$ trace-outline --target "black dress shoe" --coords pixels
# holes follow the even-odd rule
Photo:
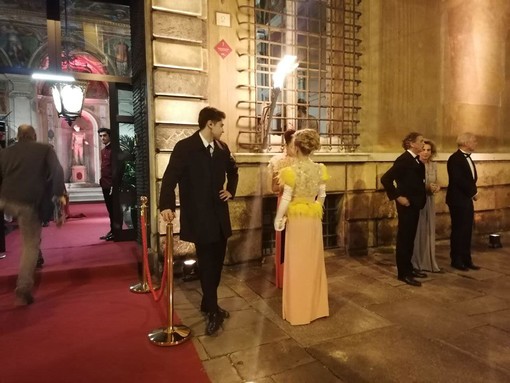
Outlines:
[[[469,269],[469,268],[462,264],[452,263],[451,266],[452,267],[458,270],[464,271],[468,271]]]
[[[218,311],[219,312],[209,313],[207,314],[206,335],[211,336],[215,335],[220,328],[223,322],[224,318],[222,314]]]
[[[225,319],[230,317],[230,313],[226,310],[225,310],[218,306],[218,311],[223,317]]]
[[[224,319],[226,319],[230,317],[230,313],[226,310],[225,310],[218,306],[218,312],[222,315]],[[201,313],[205,316],[209,315],[208,314],[208,312],[202,309],[201,308]]]
[[[101,240],[107,240],[108,237],[113,235],[111,231],[108,232],[108,233],[100,237]]]
[[[421,271],[417,270],[413,270],[412,275],[413,277],[418,278],[426,278],[427,276],[427,274]]]
[[[411,276],[407,276],[405,277],[398,277],[399,280],[404,282],[407,284],[418,287],[422,285],[421,282],[420,282],[416,280]]]
[[[107,235],[105,239],[107,241],[113,241],[114,239],[114,235],[111,233]]]
[[[468,267],[466,268],[473,270],[480,270],[480,267],[472,263],[465,266]]]

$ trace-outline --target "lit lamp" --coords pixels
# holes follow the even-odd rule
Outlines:
[[[70,82],[60,82],[54,84],[51,89],[54,103],[59,117],[63,117],[68,123],[70,127],[75,119],[81,116],[87,84],[80,82],[68,83]]]
[[[187,259],[183,262],[182,271],[182,277],[183,281],[192,281],[198,279],[198,265],[196,260],[194,259]]]
[[[490,234],[489,237],[489,247],[492,248],[502,248],[502,245],[500,239],[500,235],[498,234]]]
[[[70,75],[47,72],[36,72],[32,74],[32,79],[46,81],[54,82],[51,88],[52,95],[55,107],[59,116],[65,119],[71,127],[73,121],[81,115],[85,97],[87,85],[87,82],[76,82],[74,77]]]
[[[295,70],[298,66],[297,57],[292,55],[285,55],[278,64],[275,72],[273,75],[273,87],[271,93],[271,102],[269,108],[266,119],[266,133],[264,137],[263,145],[264,149],[268,147],[270,128],[272,119],[276,105],[277,100],[281,92],[283,85],[284,81],[288,74]]]

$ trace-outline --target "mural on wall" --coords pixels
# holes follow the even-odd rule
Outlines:
[[[65,22],[63,9],[61,9],[62,53],[63,69],[79,72],[108,74],[122,76],[131,76],[130,59],[130,17],[129,6],[80,0],[67,0]],[[10,1],[0,0],[0,8],[2,12],[0,16],[0,68],[26,68],[33,69],[38,68],[47,69],[48,38],[45,1]]]
[[[30,27],[22,25],[16,25],[13,23],[8,23],[0,25],[0,66],[5,67],[13,67],[17,68],[22,67],[30,67],[33,54],[43,45],[41,32],[42,34],[43,31],[35,27]]]

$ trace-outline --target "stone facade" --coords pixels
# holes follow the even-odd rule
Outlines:
[[[480,136],[481,154],[474,155],[479,175],[480,199],[475,205],[475,235],[482,239],[489,233],[510,230],[510,154],[506,154],[510,133],[501,128],[508,115],[489,95],[488,88],[493,89],[507,103],[510,86],[501,78],[502,68],[494,56],[487,57],[477,48],[487,45],[457,46],[455,50],[466,55],[466,60],[485,64],[476,72],[460,72],[454,56],[449,53],[448,44],[454,44],[458,36],[480,37],[484,41],[494,40],[490,46],[491,53],[506,49],[498,37],[507,25],[508,9],[503,3],[499,9],[474,10],[470,8],[473,2],[423,0],[411,2],[367,0],[363,2],[362,22],[364,39],[362,106],[360,130],[360,153],[344,154],[318,154],[315,159],[326,164],[332,177],[327,186],[328,192],[341,195],[338,210],[338,246],[350,254],[365,254],[369,248],[394,245],[396,230],[396,210],[393,202],[388,201],[379,179],[400,153],[400,140],[409,130],[417,130],[437,141],[441,153],[438,158],[440,183],[445,188],[447,184],[446,159],[455,149],[455,136],[467,127]],[[154,176],[153,189],[157,190],[175,143],[197,129],[196,121],[199,110],[206,105],[214,105],[227,113],[225,138],[231,149],[235,152],[237,132],[241,129],[239,116],[244,112],[237,102],[243,89],[239,89],[240,77],[250,75],[236,69],[247,66],[249,46],[242,34],[247,32],[238,25],[248,14],[239,12],[240,5],[249,5],[249,1],[192,0],[181,2],[166,0],[151,0],[149,33],[152,37],[152,62],[148,66],[152,74],[154,160],[151,171]],[[229,243],[226,263],[238,263],[260,258],[262,253],[262,197],[271,195],[267,187],[267,175],[265,171],[270,154],[236,153],[236,158],[240,168],[240,180],[237,196],[230,204],[234,234]],[[436,197],[438,241],[449,237],[450,222],[444,188]],[[499,28],[486,28],[481,35],[473,34],[489,15],[497,16]],[[215,11],[231,14],[232,27],[217,26],[215,22]],[[213,49],[220,40],[225,40],[234,51],[222,58]],[[476,85],[484,92],[467,99],[463,94]],[[483,68],[487,69],[490,81],[479,87],[485,73]],[[151,206],[152,216],[158,215],[154,197]],[[459,17],[480,10],[474,19]],[[153,224],[152,234],[157,237],[157,225]],[[488,99],[490,108],[482,111]],[[474,24],[462,24],[466,20],[472,20]]]

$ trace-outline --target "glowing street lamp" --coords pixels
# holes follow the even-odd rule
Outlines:
[[[68,123],[70,127],[75,119],[81,116],[82,112],[87,84],[78,82],[72,83],[64,82],[54,83],[51,89],[55,107],[59,117],[63,117]]]
[[[297,57],[292,55],[285,55],[279,62],[273,75],[273,85],[271,93],[271,102],[269,108],[267,112],[266,121],[266,133],[263,140],[263,147],[266,148],[268,147],[270,128],[272,119],[276,105],[277,100],[280,94],[283,87],[283,84],[287,75],[297,69],[298,66]]]

